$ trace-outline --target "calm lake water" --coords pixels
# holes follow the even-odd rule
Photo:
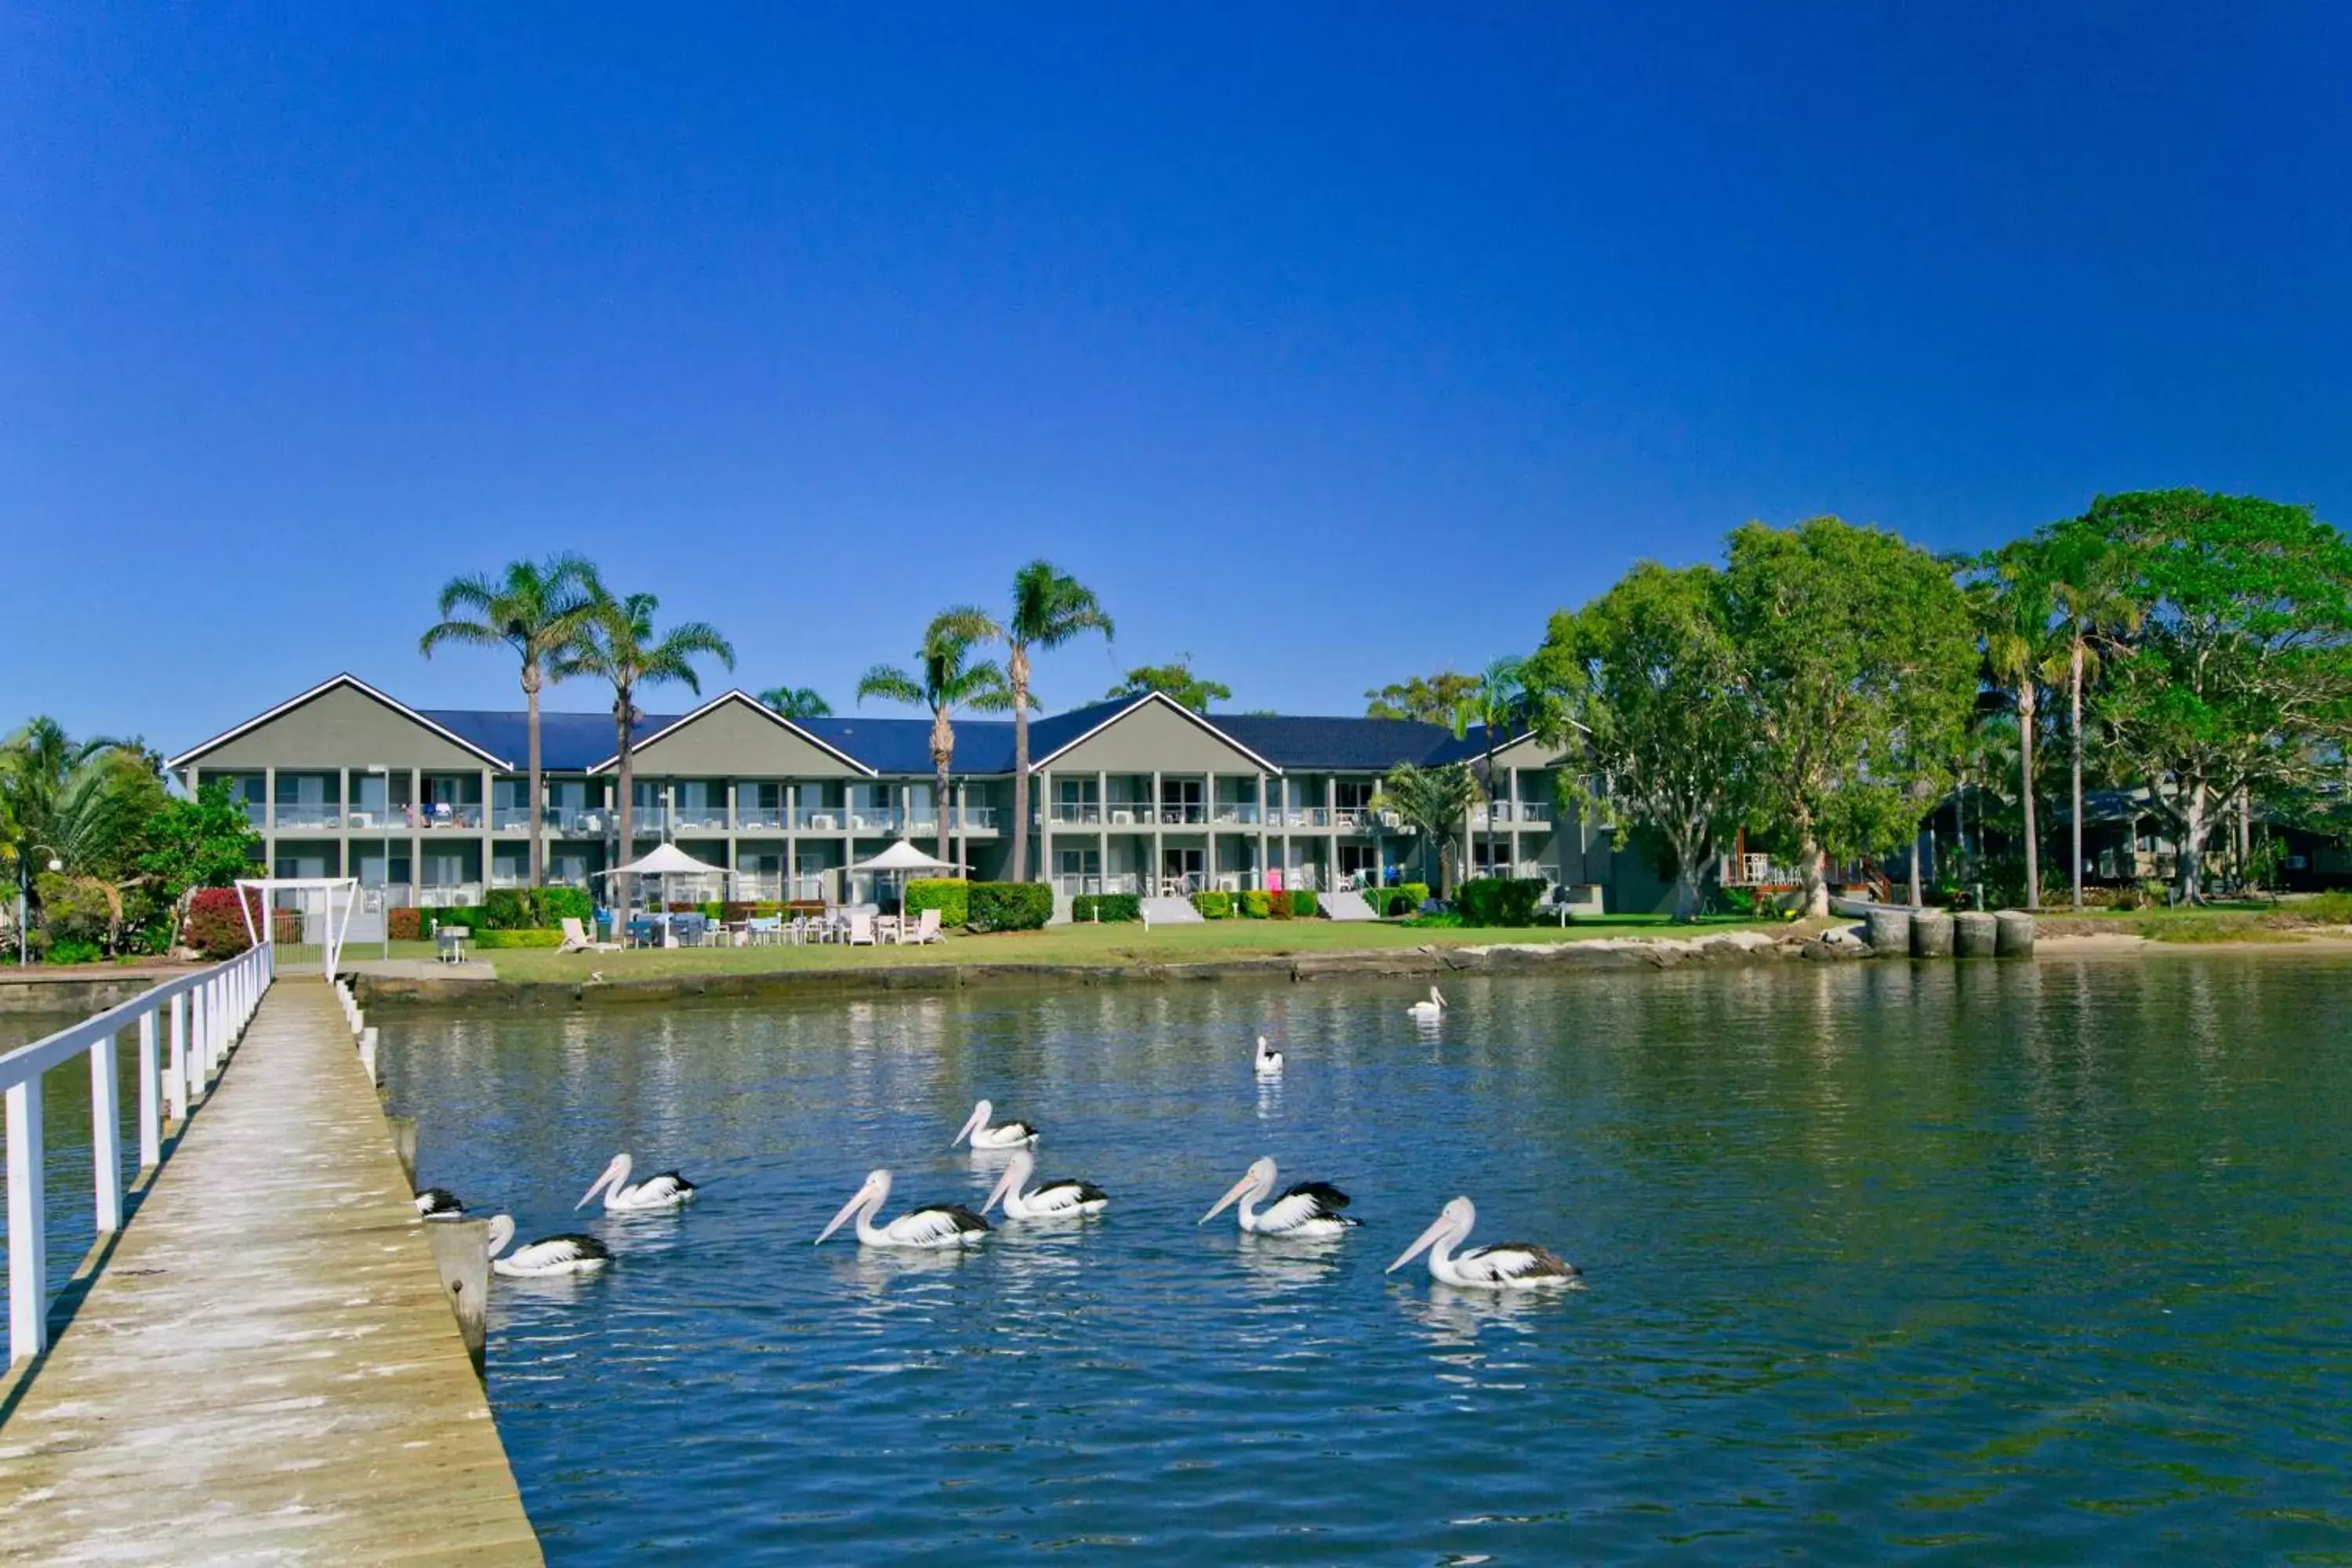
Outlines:
[[[499,1426],[552,1562],[1018,1560],[1055,1549],[1155,1562],[1880,1561],[2352,1561],[2351,964],[2283,956],[2164,957],[2147,963],[1858,966],[1455,982],[1441,1029],[1406,1020],[1407,984],[1150,987],[474,1019],[383,1014],[392,1090],[423,1122],[422,1176],[518,1215],[525,1237],[586,1227],[613,1244],[618,1267],[587,1282],[498,1280],[488,1366]],[[1111,1214],[1081,1228],[1003,1229],[973,1256],[904,1258],[807,1242],[875,1164],[898,1173],[892,1205],[982,1198],[996,1169],[944,1147],[978,1095],[1044,1126],[1041,1173],[1090,1177],[1114,1194]],[[1544,1241],[1583,1266],[1591,1289],[1551,1300],[1493,1302],[1380,1270],[1458,1192],[1476,1198],[1482,1238]],[[1363,1227],[1335,1245],[1255,1243],[1193,1220],[1261,1153],[1353,1193]],[[616,1149],[708,1184],[683,1216],[575,1216],[569,1205]],[[1253,1081],[1248,1040],[1262,1026],[1290,1056],[1280,1088]],[[53,1116],[52,1160],[75,1134]]]

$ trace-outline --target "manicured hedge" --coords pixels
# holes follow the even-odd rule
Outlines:
[[[1072,907],[1072,919],[1075,923],[1115,923],[1138,921],[1141,918],[1140,897],[1134,894],[1097,894],[1074,896]]]
[[[1464,882],[1456,892],[1456,908],[1467,926],[1517,927],[1529,925],[1546,884],[1541,879],[1480,878]]]
[[[537,924],[529,897],[523,889],[498,889],[486,892],[480,910],[479,931],[517,931],[531,929]]]
[[[551,887],[534,890],[533,898],[539,906],[539,924],[558,929],[562,919],[571,918],[587,921],[593,915],[593,900],[586,889],[569,887]]]
[[[1053,914],[1053,893],[1049,886],[1040,883],[974,882],[968,885],[968,925],[978,931],[1034,930],[1044,928]]]
[[[904,913],[918,915],[926,910],[938,910],[942,927],[963,927],[970,923],[969,883],[963,879],[914,879],[907,881],[902,899]]]
[[[479,932],[487,929],[483,910],[478,907],[420,907],[421,926],[425,935],[428,940],[436,927],[461,926],[471,931]]]
[[[1206,920],[1223,920],[1232,918],[1234,912],[1232,894],[1223,890],[1202,890],[1192,895],[1191,901],[1197,911]]]
[[[479,949],[552,949],[561,945],[564,935],[558,930],[509,930],[488,929],[476,931],[472,938],[473,945]]]
[[[1413,915],[1431,894],[1426,883],[1410,882],[1394,886],[1367,889],[1363,895],[1376,915],[1385,919]]]
[[[1313,889],[1291,889],[1289,900],[1292,915],[1297,918],[1314,918],[1319,913],[1319,902],[1318,895]]]
[[[202,889],[193,895],[182,930],[182,941],[205,959],[218,961],[244,952],[251,945],[238,889]],[[258,923],[259,894],[247,894]]]
[[[1237,900],[1236,910],[1244,919],[1265,919],[1270,917],[1271,895],[1263,890],[1253,889],[1242,891]]]

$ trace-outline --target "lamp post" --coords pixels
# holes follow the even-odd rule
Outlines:
[[[389,907],[391,831],[389,799],[389,767],[385,764],[369,764],[365,770],[367,773],[383,778],[383,795],[380,815],[383,822],[383,846],[378,896],[380,930],[383,959],[389,961]]]
[[[28,966],[28,898],[30,871],[26,858],[33,851],[47,850],[50,857],[47,863],[47,869],[54,874],[63,870],[63,863],[56,847],[40,842],[21,847],[16,857],[18,872],[18,897],[16,921],[19,939],[19,968]]]

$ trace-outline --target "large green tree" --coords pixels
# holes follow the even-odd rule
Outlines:
[[[1916,781],[1956,752],[1975,699],[1978,660],[1966,605],[1946,565],[1891,533],[1824,517],[1782,531],[1751,521],[1730,535],[1725,579],[1726,626],[1738,658],[1742,694],[1756,735],[1752,774],[1757,805],[1796,850],[1808,914],[1828,913],[1824,855],[1848,856],[1889,844],[1920,819]]]
[[[1092,591],[1042,558],[1021,567],[1013,578],[1011,608],[1002,622],[981,617],[982,636],[1003,643],[1008,650],[1005,667],[1014,725],[1013,825],[1009,876],[1015,882],[1026,880],[1029,826],[1029,728],[1033,651],[1055,649],[1087,632],[1099,632],[1108,641],[1115,637],[1114,624]]]
[[[1418,676],[1366,691],[1366,717],[1449,725],[1457,705],[1478,687],[1479,678],[1446,670],[1428,677]]]
[[[2078,525],[2114,545],[2130,579],[2126,593],[2146,616],[2129,657],[2115,660],[2098,708],[2116,758],[2147,785],[2157,806],[2174,824],[2179,852],[2175,893],[2182,902],[2202,900],[2202,858],[2214,816],[2232,799],[2291,795],[2342,766],[2343,748],[2352,742],[2352,542],[2305,507],[2182,489],[2099,498]]]
[[[1755,741],[1752,716],[1742,691],[1740,662],[1727,626],[1723,575],[1710,565],[1675,569],[1644,561],[1602,595],[1575,612],[1558,614],[1528,671],[1531,686],[1551,696],[1543,738],[1564,750],[1570,764],[1560,772],[1565,801],[1612,828],[1651,835],[1670,852],[1676,872],[1675,920],[1696,919],[1706,866],[1740,819]]]
[[[580,634],[602,591],[594,566],[578,555],[558,554],[541,563],[510,562],[498,579],[480,574],[451,579],[442,589],[438,602],[439,621],[420,637],[419,650],[427,658],[443,644],[507,647],[520,659],[520,679],[527,707],[529,874],[533,888],[543,883],[542,809],[543,795],[540,707],[541,690],[562,650]]]
[[[928,708],[932,719],[929,750],[935,770],[938,824],[937,858],[952,861],[950,778],[955,742],[952,717],[959,707],[982,712],[1009,710],[1013,704],[1013,692],[1003,671],[993,660],[971,660],[973,647],[988,636],[988,617],[975,608],[961,607],[940,612],[928,626],[912,670],[877,663],[862,677],[856,691],[859,701],[871,698]]]
[[[1477,783],[1467,764],[1455,763],[1428,769],[1406,763],[1388,772],[1371,802],[1376,809],[1392,812],[1422,836],[1423,847],[1436,851],[1440,897],[1451,896],[1462,828],[1481,796]]]
[[[600,586],[572,639],[551,662],[551,673],[558,679],[585,678],[602,679],[612,688],[617,763],[618,863],[635,858],[633,824],[634,734],[644,715],[635,703],[637,691],[647,685],[679,683],[699,695],[700,687],[695,661],[711,658],[731,669],[735,661],[733,647],[714,626],[700,621],[683,622],[657,634],[653,618],[659,602],[652,594],[635,594],[616,599]],[[625,909],[631,889],[624,886],[621,892]]]
[[[106,911],[99,930],[89,933],[113,947],[122,936],[127,895],[149,880],[141,868],[150,821],[169,804],[156,757],[141,744],[104,738],[76,741],[54,720],[41,716],[0,742],[0,860],[26,896],[26,925],[39,924],[45,891],[59,901]],[[46,869],[52,860],[62,868],[54,874]]]
[[[1164,665],[1138,667],[1126,671],[1121,682],[1108,690],[1108,699],[1137,698],[1156,691],[1166,695],[1188,709],[1205,715],[1213,701],[1230,700],[1234,693],[1228,686],[1197,674],[1192,668],[1189,655],[1182,655]]]

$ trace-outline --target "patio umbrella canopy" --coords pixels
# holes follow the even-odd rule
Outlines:
[[[902,838],[883,851],[851,867],[852,870],[893,872],[941,871],[953,872],[958,868],[954,863],[941,860],[916,847],[908,840]]]
[[[635,861],[598,873],[605,877],[626,875],[655,876],[675,874],[716,875],[726,876],[734,874],[728,868],[700,861],[684,853],[673,845],[664,844]]]

